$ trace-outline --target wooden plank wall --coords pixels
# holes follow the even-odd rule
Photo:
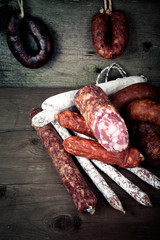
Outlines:
[[[112,0],[114,10],[124,10],[127,15],[130,27],[130,39],[128,47],[122,56],[115,60],[108,60],[101,57],[95,53],[91,39],[91,31],[90,26],[93,15],[96,14],[103,5],[103,1],[93,0],[32,0],[24,1],[24,8],[25,12],[42,19],[46,24],[52,33],[54,41],[55,52],[51,61],[47,64],[39,69],[28,69],[22,66],[13,56],[8,47],[6,40],[7,19],[14,9],[19,9],[17,0],[10,1],[4,0],[0,2],[0,87],[78,87],[88,84],[95,83],[99,71],[113,62],[119,63],[126,71],[128,75],[138,75],[143,74],[155,85],[159,85],[160,67],[159,69],[160,55],[160,2],[156,0],[132,0],[128,1]],[[118,73],[113,72],[109,78],[119,77]]]

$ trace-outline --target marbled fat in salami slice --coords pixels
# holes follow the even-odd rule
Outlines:
[[[116,110],[103,90],[99,87],[95,85],[87,85],[78,91],[75,96],[75,104],[85,119],[87,125],[91,130],[95,137],[98,141],[106,150],[115,152],[125,150],[128,146],[129,140],[128,131],[124,121],[120,115]]]

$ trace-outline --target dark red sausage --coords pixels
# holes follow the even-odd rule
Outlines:
[[[151,165],[155,165],[160,167],[160,126],[143,122],[139,123],[137,123],[130,126],[130,131],[131,139],[133,143],[144,155],[147,162]]]
[[[59,136],[55,129],[53,128],[52,124],[49,124],[43,127],[34,127],[37,133],[51,158],[54,165],[62,180],[64,184],[64,185],[71,196],[78,210],[78,211],[83,212],[90,208],[91,206],[93,210],[97,202],[97,200],[95,196],[91,190],[90,190],[85,181],[83,177],[76,166],[71,156],[65,151],[63,146],[62,144],[62,140]],[[36,109],[31,111],[30,116],[30,121],[32,121],[32,119],[37,113],[41,111],[40,109]]]
[[[103,147],[109,151],[121,151],[127,148],[129,140],[128,131],[126,125],[124,121],[114,107],[103,90],[99,87],[95,85],[89,85],[82,88],[76,93],[75,98],[75,104],[86,121],[86,125],[90,128],[93,134],[98,141]]]
[[[152,123],[158,125],[160,125],[160,105],[158,102],[151,100],[147,99],[144,99],[140,100],[135,100],[128,105],[126,109],[126,115],[133,121],[147,122]]]
[[[86,123],[83,117],[79,114],[75,112],[73,112],[69,110],[65,110],[55,116],[55,117],[59,122],[60,125],[66,128],[76,132],[81,133],[87,136],[94,138],[94,136],[91,131],[86,125]]]
[[[50,34],[46,26],[38,19],[32,16],[21,18],[19,13],[15,13],[15,14],[11,16],[8,26],[7,31],[7,39],[8,45],[11,51],[14,56],[20,63],[26,67],[31,68],[39,68],[51,59],[53,52],[52,39]],[[29,50],[25,44],[25,41],[23,36],[25,32],[26,32],[31,35],[34,39],[37,45],[37,50]]]
[[[126,48],[128,44],[129,38],[129,29],[127,19],[125,13],[121,11],[115,11],[110,15],[108,15],[104,10],[101,14],[101,12],[97,14],[92,18],[91,27],[91,33],[93,45],[97,53],[103,57],[109,59],[114,59],[118,57],[123,53]]]
[[[110,99],[113,104],[118,111],[121,111],[122,109],[123,108],[132,101],[138,99],[155,99],[157,95],[157,92],[155,87],[149,83],[144,82],[142,83],[136,83],[122,89],[118,91],[110,97]]]
[[[129,145],[127,149],[126,149],[121,152],[112,152],[108,151],[105,149],[96,141],[76,136],[73,136],[68,138],[63,141],[63,145],[66,151],[71,154],[76,156],[80,156],[91,159],[95,159],[109,164],[117,165],[124,168],[131,167],[135,167],[139,165],[144,159],[143,155],[135,148]]]

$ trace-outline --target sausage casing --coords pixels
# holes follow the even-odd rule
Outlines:
[[[75,96],[75,104],[86,121],[86,125],[90,128],[93,134],[98,141],[103,147],[109,151],[121,151],[127,148],[129,140],[128,131],[126,125],[124,121],[116,110],[103,90],[99,87],[95,85],[88,85],[78,90]]]
[[[158,102],[148,99],[143,99],[141,100],[135,100],[128,105],[126,109],[126,113],[130,120],[131,119],[133,121],[147,122],[152,123],[158,125],[160,125],[160,105]]]
[[[113,104],[118,111],[120,111],[128,104],[134,100],[139,99],[155,99],[157,95],[157,92],[155,87],[149,83],[145,82],[141,82],[143,83],[136,83],[122,89],[118,91],[114,94],[110,96],[110,99]]]
[[[89,128],[88,128],[84,119],[81,115],[75,112],[68,110],[64,110],[55,116],[56,119],[58,120],[60,125],[66,128],[76,132],[79,133],[83,134],[90,137],[94,138],[94,136]]]
[[[53,127],[52,124],[49,124],[43,127],[34,127],[43,144],[48,152],[48,153],[51,158],[54,165],[62,180],[64,185],[71,196],[78,210],[78,211],[83,212],[90,208],[90,207],[94,208],[97,202],[97,200],[95,196],[88,186],[87,185],[82,175],[79,171],[72,158],[65,150],[62,144],[62,140],[56,131]],[[30,121],[38,112],[42,111],[39,109],[35,109],[31,111],[30,116]]]
[[[160,126],[155,125],[153,124],[142,122],[134,124],[130,127],[130,133],[133,143],[144,155],[147,162],[151,165],[155,165],[160,167]]]
[[[9,21],[8,27],[7,30],[7,39],[8,45],[11,51],[14,56],[20,63],[26,67],[31,68],[36,68],[40,67],[50,60],[51,56],[52,58],[53,50],[52,39],[50,34],[47,28],[42,21],[41,21],[37,18],[31,16],[27,16],[23,18],[21,18],[19,13],[16,12],[16,13],[12,15]],[[35,41],[37,45],[37,49],[35,50],[27,48],[27,44],[25,44],[25,40],[23,36],[25,32],[32,36]]]
[[[129,38],[129,31],[128,22],[125,13],[121,11],[115,11],[110,15],[108,15],[104,10],[101,14],[101,12],[97,14],[92,18],[91,27],[91,32],[93,45],[97,53],[103,57],[109,59],[114,59],[118,57],[123,53],[126,48],[128,44]]]
[[[63,145],[66,151],[73,155],[77,156],[81,156],[87,158],[94,159],[107,163],[115,165],[115,164],[119,166],[124,168],[131,167],[135,167],[139,165],[144,159],[143,155],[135,148],[131,146],[128,146],[128,148],[120,152],[112,152],[108,151],[101,146],[97,141],[80,137],[78,136],[73,136],[69,138],[68,138],[63,141]]]

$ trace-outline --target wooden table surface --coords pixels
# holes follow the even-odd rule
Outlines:
[[[67,0],[63,1],[55,0],[32,0],[24,1],[24,12],[40,18],[44,22],[51,32],[55,49],[53,57],[50,62],[38,69],[30,69],[23,66],[14,58],[8,47],[6,39],[6,32],[8,21],[8,17],[12,14],[14,9],[19,9],[17,0],[10,1],[4,0],[0,2],[0,104],[0,233],[0,240],[67,240],[71,239],[78,240],[86,239],[117,240],[158,240],[160,223],[160,190],[157,190],[145,183],[136,176],[126,170],[119,170],[144,191],[151,199],[153,206],[149,207],[142,206],[131,197],[106,175],[101,173],[107,182],[118,195],[126,211],[126,214],[114,210],[105,199],[82,169],[78,166],[88,184],[98,198],[98,202],[95,214],[79,213],[76,209],[46,151],[29,121],[29,113],[32,108],[39,107],[46,98],[59,93],[95,82],[98,74],[103,68],[115,62],[124,68],[128,76],[135,75],[144,75],[154,85],[160,88],[160,64],[160,3],[156,0],[134,0],[128,1],[112,0],[114,10],[124,10],[128,18],[130,29],[130,38],[128,46],[122,56],[114,60],[105,59],[96,54],[91,41],[91,19],[103,5],[103,1],[91,0]],[[146,167],[160,178],[160,169],[155,167],[148,166]],[[109,79],[114,79],[120,75],[113,70]]]
[[[52,163],[52,162],[35,131],[29,121],[29,113],[32,108],[39,107],[42,102],[47,98],[58,93],[70,90],[70,88],[52,88],[48,89],[44,88],[12,88],[8,88],[4,89],[0,89],[0,178],[0,240],[45,240],[74,239],[78,240],[91,238],[95,240],[99,239],[104,240],[130,239],[131,240],[159,240],[160,214],[160,190],[157,190],[145,183],[136,176],[126,170],[119,170],[145,192],[148,194],[153,205],[152,207],[146,207],[138,203],[115,183],[106,175],[100,172],[107,182],[120,198],[126,213],[126,215],[112,208],[96,187],[82,169],[78,166],[84,177],[87,183],[98,198],[98,202],[95,214],[91,215],[88,213],[78,213],[73,203]],[[146,166],[146,167],[160,178],[160,168]]]

